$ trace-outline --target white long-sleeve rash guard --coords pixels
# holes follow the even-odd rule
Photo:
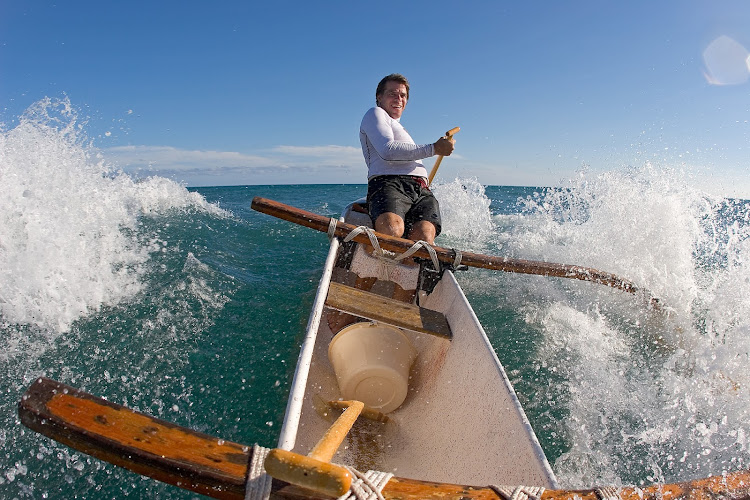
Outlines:
[[[367,111],[360,126],[360,140],[364,157],[368,167],[368,179],[380,175],[410,175],[428,178],[428,173],[420,160],[434,155],[434,144],[416,145],[411,137],[398,120],[391,118],[386,111],[379,107],[374,107]]]

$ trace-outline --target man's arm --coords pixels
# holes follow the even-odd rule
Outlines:
[[[365,134],[369,142],[375,149],[380,157],[387,161],[415,161],[436,155],[434,144],[416,145],[409,135],[402,128],[399,132],[404,135],[397,138],[390,118],[385,111],[379,108],[375,108],[365,115],[361,125],[361,132]]]

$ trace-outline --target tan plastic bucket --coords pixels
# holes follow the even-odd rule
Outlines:
[[[332,340],[329,346],[328,355],[334,369],[342,396],[346,400],[360,400],[367,406],[385,413],[393,411],[401,405],[406,397],[408,390],[409,371],[417,355],[417,351],[406,336],[399,330],[390,326],[371,323],[356,323],[341,330]]]

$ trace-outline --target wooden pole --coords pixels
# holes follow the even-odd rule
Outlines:
[[[638,287],[628,280],[607,272],[580,266],[485,255],[468,252],[462,252],[461,264],[468,266],[509,272],[575,279],[606,285],[634,294],[639,291]],[[330,218],[260,197],[255,197],[252,202],[252,208],[263,213],[322,232],[328,232]],[[414,241],[377,233],[381,248],[401,253],[412,247]],[[450,264],[455,261],[455,250],[434,246],[438,259],[442,262]],[[354,225],[337,221],[335,233],[336,237],[344,238],[355,229]],[[417,258],[430,259],[430,255],[427,250],[421,248],[414,253]],[[353,240],[360,243],[369,244],[369,237],[361,232]],[[650,300],[654,307],[658,307],[658,300],[651,295]]]
[[[244,500],[249,466],[252,461],[253,447],[227,441],[145,415],[50,379],[40,378],[24,394],[18,404],[18,414],[22,424],[39,433],[82,452],[142,475],[214,498]],[[725,498],[750,499],[750,470],[741,470],[679,483],[615,487],[621,500],[639,500],[657,498],[664,500]],[[501,497],[491,487],[431,482],[394,476],[383,488],[382,496],[388,500],[496,500]],[[332,496],[302,489],[279,479],[274,479],[271,494],[272,499],[297,500],[305,499],[328,500]],[[547,490],[542,493],[541,500],[598,500],[603,497],[599,489],[563,490]]]
[[[431,185],[432,182],[444,157],[443,155],[439,155],[429,175],[427,185]],[[450,140],[454,134],[460,131],[460,127],[455,127],[447,132],[446,131],[445,138]]]
[[[341,444],[356,420],[364,408],[364,403],[357,401],[345,401],[344,404],[347,408],[327,431],[308,455],[311,457],[321,461],[330,462]]]

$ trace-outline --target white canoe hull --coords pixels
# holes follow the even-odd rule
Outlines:
[[[444,313],[454,336],[449,340],[431,335],[404,330],[419,352],[411,372],[408,395],[401,407],[390,413],[388,423],[370,422],[360,417],[332,461],[364,470],[372,469],[427,481],[453,482],[461,484],[523,484],[556,488],[555,477],[502,366],[476,316],[452,273],[447,271],[431,294],[420,299],[420,306]],[[341,399],[339,388],[328,355],[328,344],[334,336],[325,320],[329,311],[324,304],[340,244],[335,238],[331,244],[300,355],[279,443],[280,448],[307,455],[339,413],[328,408],[326,401]],[[370,223],[368,216],[348,211],[345,222],[356,224]]]

